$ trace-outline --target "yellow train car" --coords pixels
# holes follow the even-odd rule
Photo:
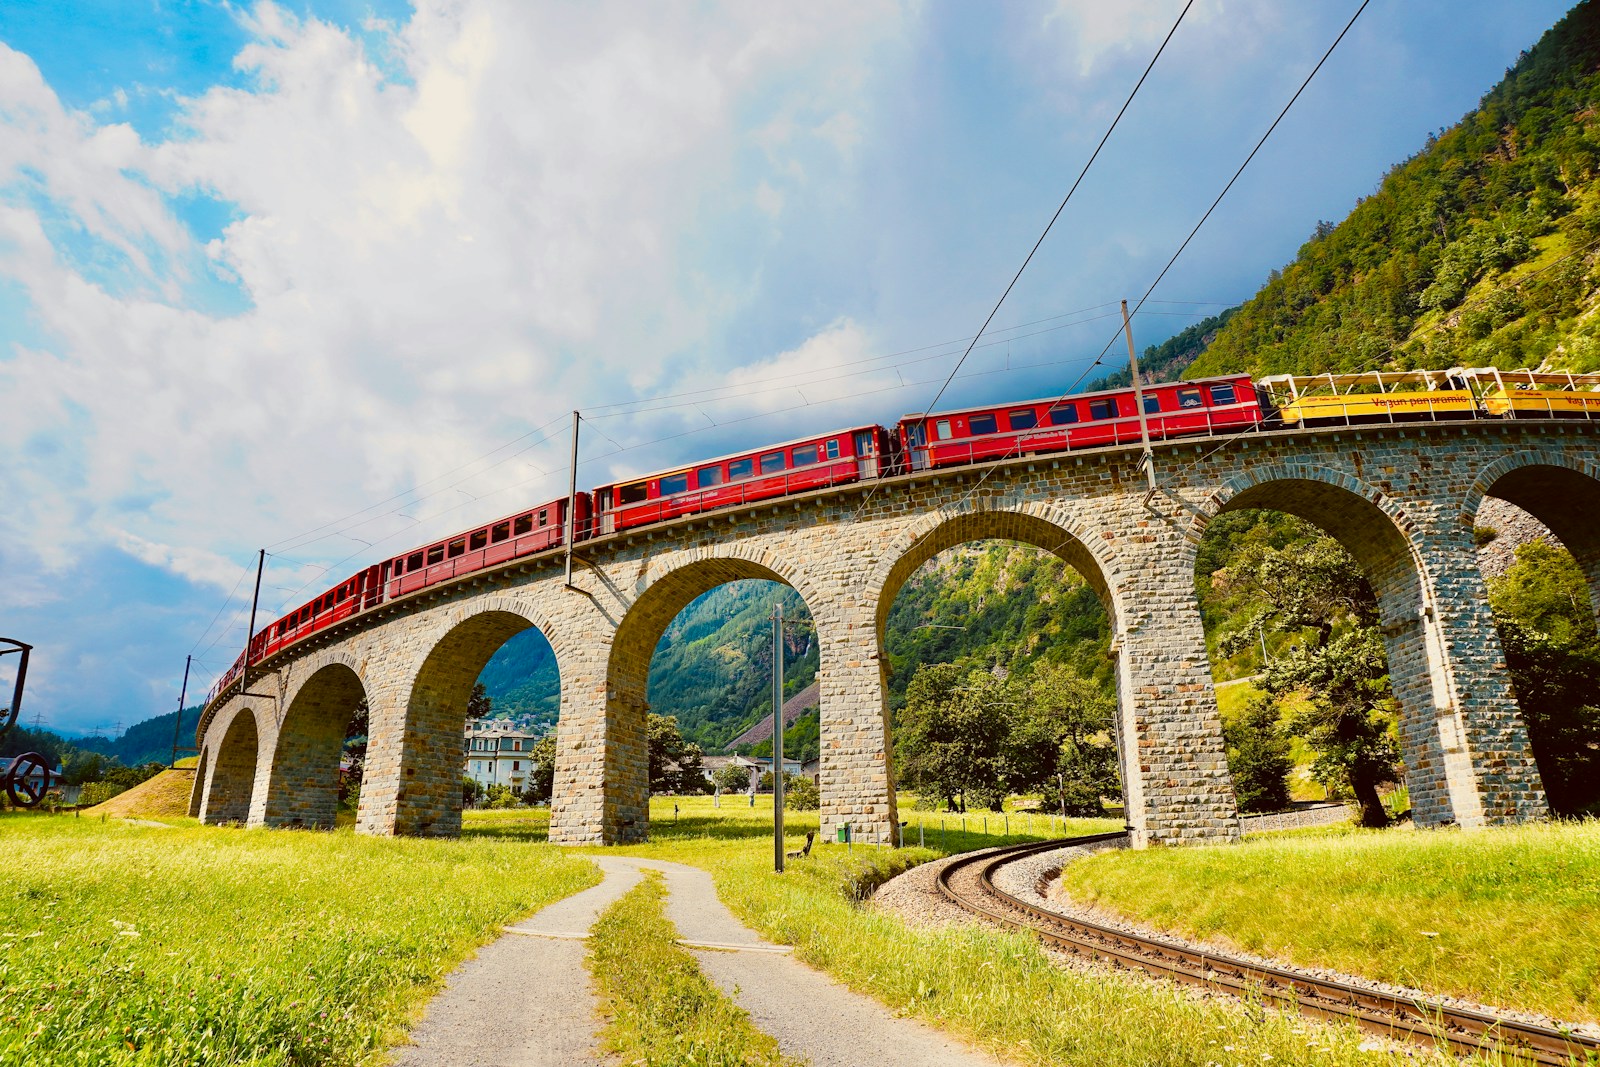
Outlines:
[[[1479,410],[1475,396],[1467,384],[1447,371],[1420,370],[1400,372],[1372,372],[1360,374],[1276,375],[1258,380],[1258,388],[1282,425],[1297,426],[1473,419]]]
[[[1527,370],[1503,371],[1491,368],[1456,368],[1448,373],[1467,383],[1477,397],[1481,410],[1488,415],[1503,418],[1600,418],[1600,374],[1581,374],[1542,372]]]

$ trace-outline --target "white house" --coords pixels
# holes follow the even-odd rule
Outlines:
[[[464,729],[465,753],[465,775],[485,787],[502,783],[518,793],[524,790],[533,766],[529,755],[535,742],[544,736],[543,731],[532,732],[503,719],[467,719]]]

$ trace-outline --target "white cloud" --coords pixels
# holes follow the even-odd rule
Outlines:
[[[839,49],[833,35],[893,22],[894,11],[738,7],[697,17],[630,6],[578,11],[490,0],[423,4],[393,41],[407,78],[389,80],[346,30],[263,3],[242,16],[253,39],[234,64],[254,77],[254,91],[218,87],[181,105],[182,135],[156,144],[62,107],[27,56],[0,47],[0,174],[11,184],[31,182],[93,242],[127,258],[114,288],[84,271],[31,207],[0,209],[0,273],[23,285],[52,344],[0,364],[0,434],[9,442],[74,437],[83,484],[57,491],[117,530],[116,543],[172,547],[163,564],[190,578],[204,572],[181,562],[181,541],[238,547],[269,539],[456,466],[550,412],[615,396],[615,382],[656,385],[669,356],[692,349],[707,328],[706,311],[679,288],[681,240],[696,228],[699,201],[737,179],[729,163],[742,115],[775,72],[858,65],[861,47]],[[186,305],[180,285],[209,258],[237,280],[253,306],[233,317]],[[201,249],[161,198],[192,190],[235,205],[242,216]],[[21,522],[52,525],[50,543],[67,544],[85,533],[81,518],[52,520],[31,492]],[[743,194],[776,212],[784,197],[762,178]],[[129,513],[113,503],[133,493],[149,503]]]

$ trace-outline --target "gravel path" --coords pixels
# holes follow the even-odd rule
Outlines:
[[[411,1034],[412,1044],[402,1047],[395,1062],[400,1067],[561,1067],[600,1060],[595,999],[584,963],[587,932],[599,914],[641,880],[639,870],[599,858],[605,879],[598,885],[551,904],[482,949],[450,974],[446,989],[428,1004],[424,1018]]]
[[[808,1059],[813,1067],[992,1067],[1009,1062],[976,1050],[915,1020],[896,1017],[880,1002],[852,991],[821,972],[803,964],[743,925],[717,898],[709,873],[696,868],[660,861],[618,858],[614,862],[663,871],[668,886],[667,913],[709,978],[751,1016],[756,1027],[776,1038],[785,1055]],[[694,943],[713,943],[739,948],[735,951],[695,950]]]

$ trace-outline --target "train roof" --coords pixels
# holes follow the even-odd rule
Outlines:
[[[1457,367],[1449,371],[1453,375],[1493,378],[1500,380],[1539,385],[1561,385],[1574,387],[1600,387],[1600,374],[1590,373],[1544,372],[1528,369],[1502,370],[1492,367],[1469,368]]]
[[[1132,385],[1109,389],[1024,400],[1018,400],[930,412],[911,412],[903,415],[899,421],[903,422],[908,419],[926,419],[972,411],[998,410],[1004,408],[1098,397],[1132,391]],[[1150,388],[1199,385],[1237,380],[1248,375],[1244,372],[1232,374],[1211,376],[1199,379],[1170,382],[1148,383],[1140,388]]]
[[[737,451],[639,475],[620,479],[595,486],[595,490],[647,480],[680,472],[685,472],[712,464],[755,455],[775,449],[788,447],[820,439],[853,433],[862,430],[877,430],[883,428],[878,423],[851,426],[795,438],[787,441],[770,443],[754,448]]]

